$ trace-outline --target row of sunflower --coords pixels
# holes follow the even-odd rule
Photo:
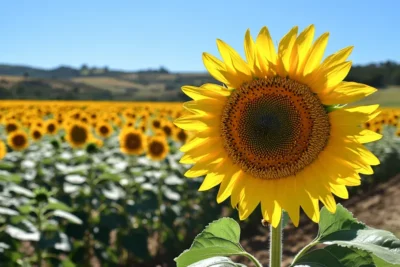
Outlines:
[[[1,108],[0,119],[0,125],[4,125],[4,131],[7,137],[7,143],[12,150],[21,151],[27,148],[31,142],[39,142],[45,136],[60,137],[62,141],[68,142],[72,148],[83,148],[90,143],[94,143],[98,147],[102,147],[105,140],[114,134],[118,134],[121,152],[128,155],[139,155],[146,153],[149,158],[156,161],[164,159],[168,153],[169,149],[167,140],[170,139],[179,143],[185,143],[188,138],[188,133],[176,127],[172,122],[174,118],[179,117],[182,112],[181,107],[170,103],[166,104],[142,103],[129,104],[119,103],[83,103],[25,102],[8,102]],[[5,144],[0,140],[1,158],[3,158],[7,150]]]
[[[378,133],[382,133],[384,127],[388,126],[390,127],[394,127],[396,128],[395,135],[400,138],[400,109],[392,108],[383,108],[381,113],[376,117],[370,121],[367,122],[363,125],[365,129],[373,130],[374,131]]]

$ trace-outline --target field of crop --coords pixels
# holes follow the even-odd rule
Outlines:
[[[0,111],[0,264],[6,266],[109,266],[174,266],[173,258],[189,247],[196,235],[210,222],[222,216],[237,218],[237,214],[227,203],[217,204],[215,198],[217,188],[206,192],[197,192],[203,178],[187,179],[183,175],[190,166],[178,163],[182,155],[179,148],[191,139],[191,134],[175,127],[172,121],[185,111],[180,103],[23,101],[2,101]],[[385,134],[381,140],[368,146],[381,160],[381,165],[375,167],[373,176],[363,177],[363,186],[351,189],[351,194],[360,194],[400,173],[400,108],[383,108],[380,115],[361,127]],[[241,223],[242,229],[249,229],[261,221],[258,213]]]

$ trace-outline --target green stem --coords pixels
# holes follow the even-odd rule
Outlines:
[[[270,230],[270,267],[281,267],[282,253],[282,218],[281,220],[276,228],[271,225]]]
[[[42,219],[43,213],[39,203],[38,214],[37,226],[39,233],[39,240],[37,244],[36,251],[37,255],[37,259],[38,267],[40,267],[42,266],[43,256],[43,252],[40,247],[40,240],[42,237]]]
[[[261,263],[252,255],[248,253],[247,252],[245,256],[248,258],[253,262],[256,267],[263,267]]]
[[[299,259],[307,252],[319,242],[316,240],[315,240],[313,241],[307,245],[302,249],[300,251],[294,258],[292,262],[292,265],[294,265],[298,260]]]

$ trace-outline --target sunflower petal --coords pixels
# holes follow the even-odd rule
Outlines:
[[[303,75],[305,76],[310,73],[314,71],[320,64],[322,59],[328,42],[329,34],[330,33],[324,33],[316,40],[312,47],[309,51],[304,69],[304,71]]]

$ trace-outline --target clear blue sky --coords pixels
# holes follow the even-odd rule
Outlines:
[[[355,45],[351,58],[356,65],[387,60],[400,61],[400,23],[398,17],[400,6],[400,1],[344,0],[325,1],[321,0],[310,1],[304,0],[265,0],[261,1],[243,0],[201,0],[197,1],[187,0],[135,0],[125,1],[111,0],[107,1],[63,0],[11,0],[2,2],[0,12],[0,63],[21,64],[47,68],[52,68],[62,64],[77,67],[85,63],[91,66],[108,66],[114,69],[133,70],[163,66],[172,71],[204,71],[200,53],[205,51],[217,55],[216,38],[222,39],[238,50],[243,55],[243,41],[245,30],[249,28],[255,37],[262,26],[268,26],[276,44],[292,26],[297,25],[302,29],[312,23],[316,26],[317,35],[327,31],[331,32],[327,53],[331,53],[348,45]]]

